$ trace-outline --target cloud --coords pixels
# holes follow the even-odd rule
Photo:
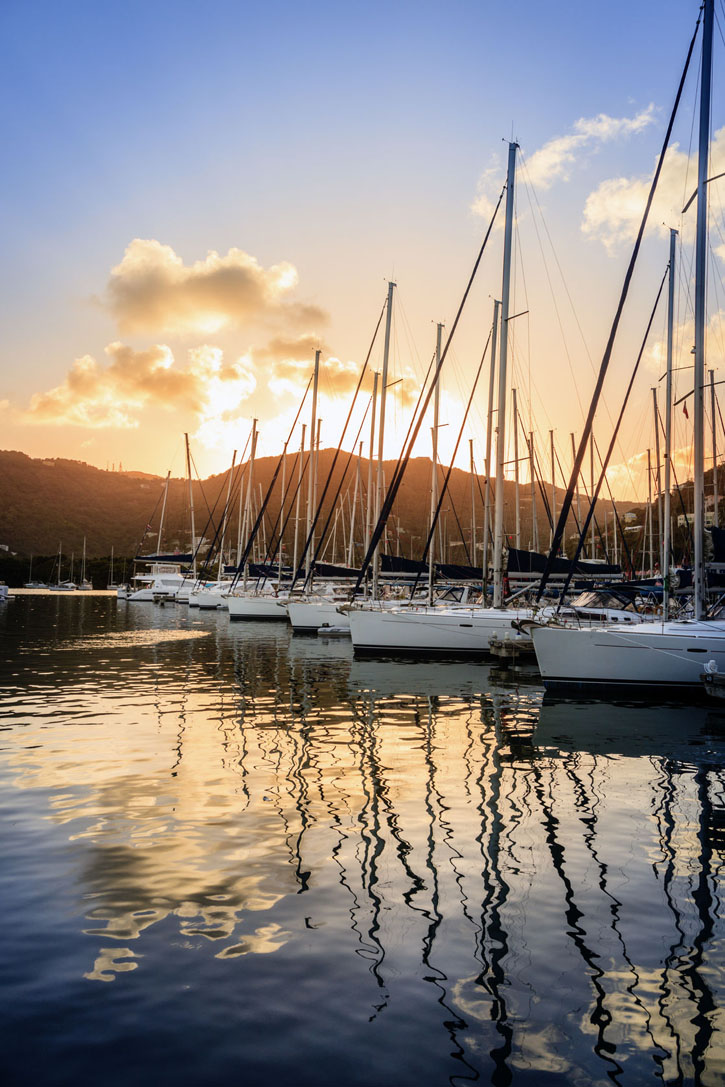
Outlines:
[[[268,386],[275,395],[302,395],[313,371],[314,353],[280,350],[281,341],[272,341],[271,347],[278,353],[273,363]],[[319,385],[320,395],[329,399],[352,396],[360,378],[361,365],[355,361],[344,361],[332,356],[321,361]],[[410,368],[405,368],[400,381],[395,377],[390,378],[389,396],[397,396],[399,404],[405,408],[414,404],[419,392],[419,380]],[[364,377],[361,388],[361,396],[368,396],[372,394],[374,382],[373,371],[369,368]],[[254,359],[269,357],[270,347],[261,351],[254,349]]]
[[[603,114],[590,118],[581,118],[576,121],[568,134],[551,139],[528,158],[527,166],[529,181],[538,189],[547,189],[557,180],[569,180],[571,166],[581,160],[586,149],[595,149],[600,145],[638,133],[654,121],[654,104],[650,105],[631,118],[616,118]]]
[[[647,176],[610,178],[602,182],[588,197],[585,205],[582,226],[583,233],[591,239],[601,242],[610,253],[614,253],[621,245],[633,242],[639,227],[654,171]],[[676,143],[668,149],[648,222],[665,238],[671,226],[680,225],[682,211],[697,185],[696,166]],[[725,172],[725,126],[716,132],[711,144],[710,165],[710,177]],[[694,236],[696,214],[694,202],[681,224],[687,238]],[[725,261],[725,242],[721,237],[715,252]]]
[[[581,118],[575,121],[569,133],[552,138],[526,159],[527,180],[538,189],[548,189],[557,181],[568,181],[572,166],[585,160],[586,152],[596,152],[600,145],[638,133],[655,120],[655,106],[651,104],[632,118],[615,118],[603,113],[591,118]],[[496,155],[494,163],[480,176],[476,201],[473,206],[474,212],[485,218],[491,217],[505,174],[505,166],[500,155]]]
[[[136,238],[130,243],[121,262],[112,269],[104,301],[123,333],[181,334],[193,332],[207,334],[257,321],[274,322],[281,320],[288,324],[323,324],[328,317],[321,308],[290,301],[289,295],[299,283],[295,266],[286,261],[264,269],[254,257],[240,249],[231,248],[225,256],[211,250],[205,258],[187,267],[171,247],[156,240]]]
[[[607,471],[607,479],[615,497],[646,504],[648,492],[647,465],[647,454],[645,450],[634,455],[623,462],[610,465]],[[681,484],[692,477],[692,446],[688,444],[673,449],[671,457],[674,473],[671,483],[673,490],[675,487],[675,475]],[[664,483],[664,469],[661,476]]]
[[[109,360],[105,366],[89,355],[76,359],[63,382],[47,392],[34,395],[21,418],[25,423],[90,428],[138,428],[141,411],[150,407],[191,412],[205,419],[224,411],[235,410],[256,388],[256,380],[245,358],[231,364],[225,363],[219,348],[205,346],[189,351],[189,363],[184,367],[176,367],[171,349],[164,345],[155,345],[146,350],[137,350],[116,341],[104,349]]]
[[[684,375],[683,367],[694,367],[694,360],[691,352],[694,345],[694,319],[690,319],[676,324],[673,330],[673,367],[679,368],[675,378],[680,377],[680,385],[684,379],[687,388],[691,388],[693,383],[692,371]],[[717,370],[725,365],[725,310],[720,309],[709,316],[706,331],[706,368]],[[644,359],[647,370],[659,380],[666,373],[666,338],[657,338],[648,349]]]

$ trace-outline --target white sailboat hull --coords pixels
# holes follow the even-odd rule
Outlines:
[[[272,596],[241,596],[229,595],[226,599],[226,605],[229,611],[230,620],[234,621],[251,620],[274,620],[286,622],[288,620],[286,599]]]
[[[390,654],[400,655],[481,657],[489,654],[489,644],[492,637],[505,637],[508,632],[513,637],[516,633],[512,626],[514,620],[533,617],[532,609],[509,609],[475,608],[446,609],[433,608],[380,610],[351,608],[348,613],[354,650],[357,655]]]
[[[202,610],[211,610],[221,608],[226,608],[229,590],[227,587],[225,590],[211,589],[204,589],[193,592],[194,604]],[[191,603],[191,594],[189,600]]]
[[[350,629],[349,615],[338,611],[339,603],[321,600],[310,600],[308,601],[291,601],[287,603],[287,612],[294,631],[313,633],[324,627],[333,627],[339,629]]]
[[[725,621],[679,621],[664,623],[650,623],[626,630],[608,627],[585,629],[558,627],[533,628],[532,633],[537,659],[544,684],[548,688],[657,688],[661,689],[698,688],[705,663],[714,659],[720,672],[725,671]]]

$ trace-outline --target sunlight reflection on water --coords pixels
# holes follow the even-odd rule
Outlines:
[[[151,1082],[216,1083],[435,1087],[468,1079],[488,1083],[722,1082],[725,937],[720,885],[725,855],[725,715],[713,708],[545,700],[534,669],[508,674],[486,664],[356,662],[346,641],[293,637],[282,624],[229,624],[227,616],[97,599],[19,599],[4,613],[0,749],[0,811],[4,837],[2,954],[3,1056],[13,1082]]]

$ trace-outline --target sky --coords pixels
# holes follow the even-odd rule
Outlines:
[[[517,390],[522,432],[532,430],[545,475],[552,429],[563,472],[571,464],[571,432],[580,433],[695,21],[697,0],[657,0],[603,5],[475,2],[310,4],[225,2],[58,3],[6,0],[0,9],[0,110],[4,135],[0,317],[0,422],[3,448],[130,470],[183,474],[183,434],[188,431],[198,472],[221,472],[246,447],[252,418],[259,419],[259,455],[278,454],[291,429],[318,348],[321,352],[321,444],[336,446],[390,281],[395,283],[385,454],[396,457],[434,347],[436,322],[451,326],[505,175],[508,140],[519,142],[512,305],[510,377]],[[695,183],[697,51],[594,431],[605,448],[668,260],[668,227],[681,230],[675,365],[690,364],[693,212],[681,214]],[[501,288],[501,213],[446,360],[441,387],[440,457],[449,461]],[[654,446],[652,392],[663,372],[664,308],[658,308],[609,476],[616,497],[646,497],[646,448]],[[712,228],[709,284],[708,366],[725,379],[723,179],[709,185]],[[725,171],[725,95],[722,91],[725,7],[717,0],[711,175]],[[466,468],[472,439],[477,470],[483,471],[488,385],[485,363],[456,461]],[[692,424],[677,407],[674,463],[687,475]],[[369,445],[367,381],[345,438]],[[426,420],[416,451],[429,456],[431,436]],[[377,336],[369,366],[382,368],[382,336]],[[677,372],[678,396],[692,387],[687,369]]]

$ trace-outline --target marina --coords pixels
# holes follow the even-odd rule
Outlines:
[[[3,1062],[7,1082],[65,1083],[94,1074],[108,1084],[155,1082],[159,1060],[173,1082],[326,1085],[396,1082],[424,1087],[457,1082],[720,1082],[725,1072],[723,926],[719,876],[725,857],[725,706],[552,700],[530,664],[503,671],[494,664],[355,660],[348,639],[296,636],[283,624],[230,623],[227,614],[125,602],[110,594],[25,594],[1,606],[1,636],[14,652],[1,663],[4,964]]]
[[[18,4],[6,13],[5,95],[13,102],[3,309],[0,478],[0,902],[1,1087],[232,1087],[642,1087],[721,1087],[725,1082],[725,415],[725,135],[722,86],[725,0],[568,11],[526,3],[516,13],[463,0],[451,21],[423,4],[342,8],[213,4],[57,10],[42,0],[42,21]]]

